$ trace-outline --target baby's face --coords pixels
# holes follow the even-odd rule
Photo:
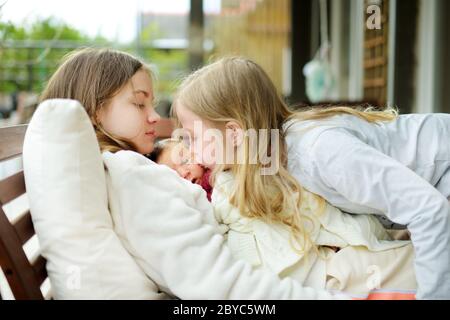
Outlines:
[[[166,147],[161,154],[157,163],[165,165],[175,170],[181,177],[190,181],[196,184],[200,184],[203,175],[205,170],[201,165],[192,163],[193,158],[188,149],[181,143],[174,143]]]

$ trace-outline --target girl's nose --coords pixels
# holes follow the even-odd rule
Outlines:
[[[147,117],[149,123],[153,124],[157,122],[161,119],[160,115],[156,112],[154,108],[151,108],[151,109],[148,115],[148,119]]]

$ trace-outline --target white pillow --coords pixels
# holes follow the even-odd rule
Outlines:
[[[26,134],[23,153],[25,179],[33,221],[41,247],[41,253],[47,260],[47,267],[54,297],[58,299],[147,299],[164,298],[153,281],[149,279],[126,250],[113,230],[113,223],[109,212],[104,168],[98,144],[91,121],[83,107],[78,101],[57,99],[44,101],[34,114]]]

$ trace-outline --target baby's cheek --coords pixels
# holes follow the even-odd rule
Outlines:
[[[190,168],[192,175],[196,178],[201,178],[203,176],[204,172],[204,171],[203,167],[197,164],[193,164],[192,166],[191,164],[191,170]]]

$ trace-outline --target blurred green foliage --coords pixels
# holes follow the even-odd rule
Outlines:
[[[163,50],[151,48],[151,41],[163,37],[163,34],[157,25],[151,24],[142,30],[139,41],[128,44],[120,44],[111,42],[100,36],[92,38],[64,22],[52,17],[43,19],[39,19],[29,23],[18,25],[8,22],[2,22],[0,10],[0,93],[8,94],[17,91],[30,91],[38,93],[42,91],[46,83],[58,66],[61,60],[66,54],[75,49],[74,45],[85,46],[112,47],[138,55],[151,65],[156,74],[158,80],[156,84],[159,99],[170,99],[175,89],[176,80],[180,79],[187,73],[188,57],[186,50]]]
[[[0,22],[0,92],[7,93],[20,90],[34,91],[37,92],[41,91],[46,81],[55,70],[61,58],[72,50],[67,48],[52,48],[51,45],[57,41],[78,41],[82,42],[91,41],[86,35],[74,28],[53,18],[48,18],[35,21],[29,24],[20,25],[16,25],[10,22]],[[36,47],[36,43],[45,40],[45,45]],[[106,41],[99,37],[98,41]]]

